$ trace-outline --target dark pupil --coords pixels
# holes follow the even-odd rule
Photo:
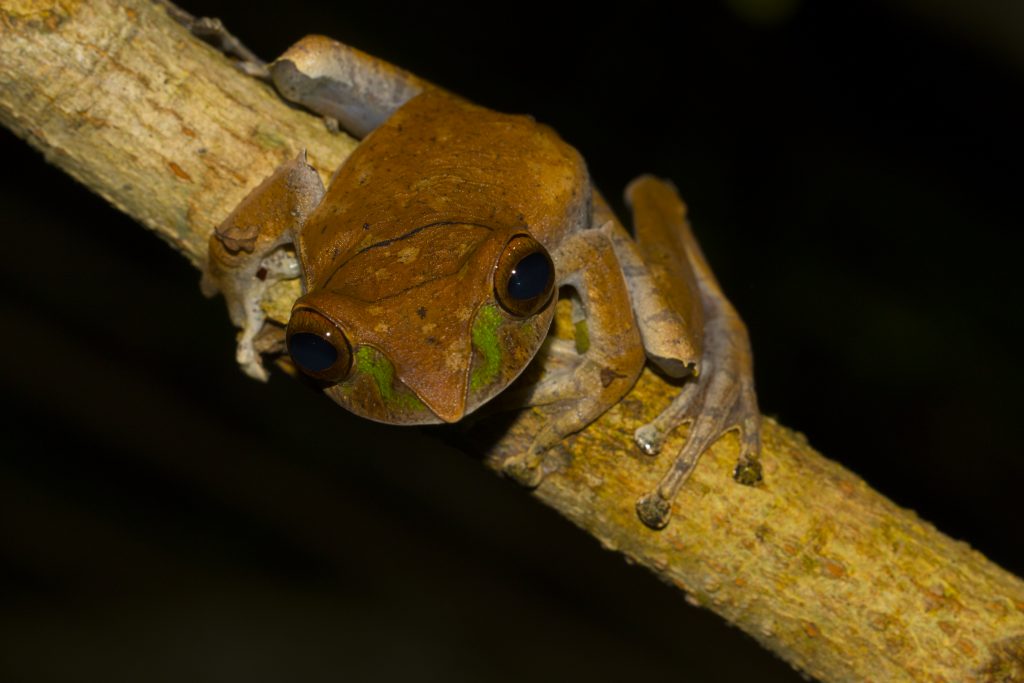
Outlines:
[[[544,293],[548,286],[551,274],[550,262],[542,252],[533,252],[519,261],[511,272],[508,283],[508,294],[510,298],[518,300],[527,300],[532,299]]]
[[[294,361],[306,371],[315,372],[321,372],[328,369],[336,362],[338,354],[332,344],[318,335],[310,333],[296,333],[289,338],[288,347],[289,352]]]

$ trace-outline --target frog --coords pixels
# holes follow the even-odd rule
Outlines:
[[[760,418],[753,380],[752,353],[747,329],[715,278],[687,219],[687,208],[673,184],[649,175],[640,176],[625,190],[634,223],[631,235],[592,183],[583,156],[552,129],[526,115],[501,113],[476,105],[401,68],[325,36],[305,36],[272,63],[246,67],[271,82],[280,95],[362,140],[325,185],[302,151],[255,187],[212,233],[202,287],[206,295],[222,294],[239,332],[236,357],[244,372],[259,380],[267,379],[259,340],[268,323],[261,304],[267,289],[280,280],[299,278],[302,293],[293,305],[282,343],[292,364],[342,407],[364,418],[392,425],[456,424],[489,405],[533,409],[544,417],[528,448],[503,460],[502,473],[526,486],[536,487],[561,464],[553,455],[562,441],[592,423],[629,393],[647,363],[680,385],[679,394],[633,436],[639,451],[654,458],[677,426],[690,425],[686,439],[656,485],[634,503],[640,521],[654,531],[667,526],[675,499],[704,452],[726,432],[737,431],[739,447],[734,479],[749,486],[760,482]],[[574,340],[550,334],[559,300],[569,300]]]

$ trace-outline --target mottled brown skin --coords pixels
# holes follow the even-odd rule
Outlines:
[[[484,393],[468,391],[473,355],[471,330],[480,306],[494,300],[492,276],[498,256],[514,235],[528,233],[552,251],[568,233],[584,226],[589,210],[589,185],[584,164],[577,153],[550,131],[527,118],[491,112],[434,89],[410,101],[365,140],[336,174],[324,200],[298,236],[298,254],[305,273],[307,293],[295,306],[312,306],[350,333],[350,343],[372,346],[393,362],[397,377],[431,409],[407,416],[406,423],[454,422],[505,387],[491,384]],[[529,323],[535,328],[527,363],[545,336],[553,313],[550,305]],[[367,414],[369,418],[389,421],[385,415]],[[345,396],[335,396],[345,406]]]
[[[310,373],[328,381],[327,392],[344,407],[371,419],[402,425],[456,421],[504,391],[539,353],[540,369],[512,392],[517,404],[531,406],[545,419],[528,449],[507,459],[503,471],[526,485],[536,485],[558,460],[546,456],[561,440],[595,420],[630,390],[648,358],[672,377],[689,378],[677,399],[635,436],[643,451],[653,455],[676,426],[692,422],[691,436],[658,487],[638,502],[638,515],[653,529],[667,524],[673,499],[705,449],[726,430],[742,431],[739,481],[756,483],[759,416],[753,391],[749,345],[743,325],[721,293],[685,220],[685,209],[671,185],[646,176],[630,189],[638,236],[633,241],[592,187],[581,156],[548,128],[527,117],[501,114],[472,105],[399,69],[320,36],[300,41],[268,69],[281,93],[331,118],[369,126],[373,130],[335,175],[325,193],[301,160],[257,189],[247,203],[251,210],[275,203],[314,208],[310,214],[288,209],[295,220],[268,220],[252,239],[261,246],[227,270],[214,255],[209,276],[229,298],[250,297],[253,265],[280,259],[281,246],[294,242],[305,294],[295,303],[290,329],[315,318],[315,329],[335,330],[342,343],[343,368]],[[554,288],[572,297],[577,343],[545,338],[554,312],[554,295],[526,316],[512,312],[503,296],[504,265],[519,239],[542,244],[554,267]],[[237,215],[211,238],[211,253],[237,250]],[[239,358],[256,358],[247,371],[259,377],[258,355],[240,347],[256,333],[246,328],[240,339]]]
[[[578,153],[549,128],[535,123],[530,117],[496,113],[435,89],[410,101],[364,141],[338,171],[321,205],[300,235],[300,254],[310,288],[327,287],[326,278],[355,253],[379,242],[399,239],[413,230],[436,224],[465,224],[508,229],[527,229],[542,243],[555,246],[570,232],[584,228],[589,220],[590,190],[586,168]],[[357,227],[350,224],[357,218],[365,222]]]

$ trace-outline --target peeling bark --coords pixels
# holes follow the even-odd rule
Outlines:
[[[633,501],[657,481],[674,443],[656,460],[641,455],[632,442],[632,432],[668,402],[674,389],[649,371],[622,404],[565,444],[565,468],[547,478],[535,494],[602,542],[680,588],[688,601],[710,608],[806,673],[824,681],[1024,681],[1024,582],[870,489],[859,477],[816,453],[799,434],[766,419],[764,427],[764,483],[755,489],[734,484],[731,474],[737,448],[731,435],[712,448],[682,491],[673,523],[662,532],[651,532],[636,519]],[[356,144],[350,138],[328,133],[319,119],[284,105],[268,87],[239,73],[217,52],[193,39],[157,6],[141,0],[8,0],[0,8],[0,120],[57,165],[160,236],[197,266],[204,262],[207,237],[231,207],[275,167],[304,148],[325,180]],[[538,417],[526,410],[500,435],[477,448],[489,464],[524,447]],[[296,287],[283,286],[271,314],[285,319]]]

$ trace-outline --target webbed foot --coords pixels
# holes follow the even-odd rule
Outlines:
[[[561,442],[573,432],[578,431],[578,427],[567,427],[563,415],[556,415],[540,428],[534,436],[530,445],[524,452],[509,456],[501,464],[501,471],[507,477],[528,488],[537,488],[548,474],[557,471],[568,464],[570,457]]]
[[[705,339],[706,349],[701,374],[689,380],[679,395],[651,422],[636,430],[634,437],[637,444],[646,454],[655,455],[660,451],[668,435],[681,424],[690,424],[687,441],[676,456],[669,470],[654,489],[639,499],[636,506],[639,517],[651,529],[663,529],[670,521],[673,503],[680,489],[692,472],[703,453],[727,431],[739,430],[740,454],[733,476],[738,483],[753,486],[762,480],[761,465],[757,459],[760,449],[760,416],[754,391],[746,332],[737,318],[724,316],[707,322]]]
[[[691,369],[700,371],[687,379],[678,396],[652,421],[636,430],[633,438],[642,452],[653,457],[662,449],[668,436],[680,425],[690,424],[688,438],[655,488],[637,501],[636,510],[644,525],[659,530],[669,523],[675,498],[702,455],[723,434],[736,428],[740,435],[740,459],[733,476],[738,483],[753,485],[762,479],[758,457],[760,446],[760,416],[753,387],[751,349],[745,326],[721,290],[686,219],[686,207],[672,183],[643,175],[628,186],[625,197],[633,210],[635,237],[633,241],[614,221],[606,228],[623,262],[648,358],[668,376],[681,378]],[[596,209],[610,215],[603,202]]]

